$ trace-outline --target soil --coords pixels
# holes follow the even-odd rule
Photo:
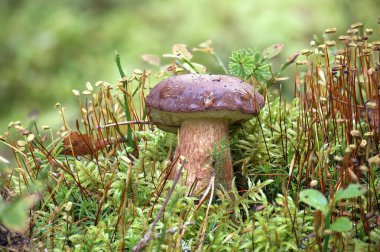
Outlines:
[[[9,229],[2,225],[0,225],[0,251],[30,251],[30,240],[27,238],[22,234],[17,232],[13,232],[9,230]]]
[[[0,251],[30,251],[30,240],[21,233],[17,232],[14,232],[10,230],[6,227],[0,224]],[[6,188],[0,188],[0,197],[1,197],[6,201],[8,201],[11,197],[11,192]]]

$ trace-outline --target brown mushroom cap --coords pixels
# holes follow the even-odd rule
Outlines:
[[[176,132],[177,128],[181,126],[182,121],[186,119],[207,118],[213,118],[228,119],[230,124],[240,123],[248,120],[259,113],[260,109],[264,106],[264,98],[258,93],[254,91],[252,86],[234,77],[222,75],[192,74],[172,76],[162,81],[153,88],[146,99],[148,113],[152,122],[156,123],[158,127],[164,130],[172,132]]]

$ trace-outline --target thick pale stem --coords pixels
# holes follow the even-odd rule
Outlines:
[[[230,189],[233,175],[232,161],[229,148],[228,120],[224,119],[191,119],[183,121],[181,126],[178,139],[179,142],[175,152],[175,157],[181,155],[185,157],[187,162],[185,168],[187,172],[186,179],[182,177],[182,183],[191,186],[197,178],[198,182],[194,192],[195,192],[209,184],[211,177],[215,170],[216,182],[221,183],[227,190]],[[178,171],[174,168],[170,177],[173,178]]]

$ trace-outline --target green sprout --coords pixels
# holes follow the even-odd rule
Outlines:
[[[265,59],[261,55],[260,51],[249,49],[238,49],[240,50],[233,51],[230,60],[228,67],[230,75],[236,76],[244,80],[252,78],[256,80],[261,83],[266,82],[273,76],[270,69],[270,64],[265,63]]]

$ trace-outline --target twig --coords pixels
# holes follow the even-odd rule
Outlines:
[[[209,196],[210,189],[211,191],[211,201],[213,196],[214,190],[215,173],[211,178],[209,183],[203,195],[203,196],[199,202],[199,203],[188,219],[189,221],[187,222],[190,222],[197,211],[203,204],[207,198],[208,194]],[[184,227],[181,232],[180,237],[181,240],[186,231],[187,226],[184,226]],[[207,216],[206,217],[207,219]]]
[[[119,125],[123,125],[140,124],[151,124],[151,122],[149,121],[141,121],[135,120],[137,121],[125,121],[116,123],[112,123],[104,125],[97,126],[98,129],[103,129],[109,127],[117,126]]]
[[[17,152],[23,156],[25,157],[23,158],[27,158],[27,156],[22,152],[13,146],[9,144],[4,141],[0,141],[2,143],[13,149],[16,153]]]
[[[186,160],[184,160],[181,156],[182,164],[179,169],[173,182],[173,184],[169,191],[169,192],[166,198],[155,219],[152,224],[151,228],[147,231],[143,237],[136,246],[134,246],[132,250],[133,252],[137,252],[141,251],[146,247],[148,242],[151,240],[153,231],[156,225],[161,218],[172,194],[174,190],[175,186],[179,179],[181,175],[182,168],[186,165]]]
[[[176,233],[178,229],[181,229],[190,225],[192,225],[196,223],[194,222],[185,222],[182,226],[178,227],[174,227],[167,230],[166,229],[166,233],[173,234],[171,233]],[[155,233],[155,238],[159,238],[162,234],[163,233],[157,233],[156,235]]]

